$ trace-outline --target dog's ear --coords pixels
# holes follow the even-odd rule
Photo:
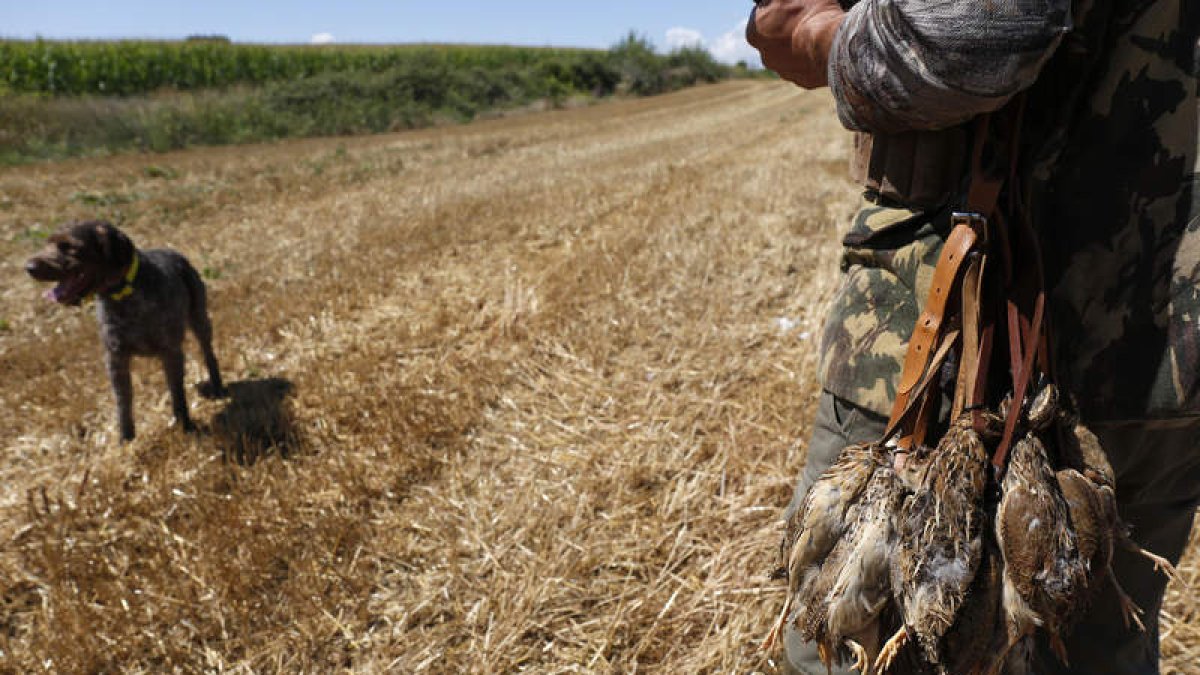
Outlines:
[[[107,222],[97,222],[94,230],[105,261],[117,268],[123,268],[131,262],[134,254],[134,247],[132,241],[121,231]]]
[[[47,246],[52,249],[61,253],[72,253],[79,250],[85,246],[85,242],[70,231],[60,232],[50,235],[47,240]]]

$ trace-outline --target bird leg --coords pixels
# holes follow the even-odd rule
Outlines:
[[[1048,637],[1050,647],[1062,665],[1069,668],[1069,664],[1068,651],[1062,638],[1057,632],[1051,632]]]
[[[864,675],[868,673],[871,666],[871,661],[866,649],[857,642],[848,638],[842,642],[850,650],[854,658],[854,663],[850,666]]]
[[[1126,550],[1146,558],[1154,565],[1155,570],[1164,573],[1170,581],[1177,581],[1179,577],[1177,570],[1170,561],[1147,550],[1140,546],[1127,536],[1118,536],[1119,544]]]
[[[1011,638],[1008,643],[993,663],[993,666],[989,672],[989,675],[999,675],[1005,667],[1008,658],[1013,649],[1020,644],[1027,638],[1033,635],[1035,629],[1032,628]],[[1055,649],[1056,654],[1057,656],[1057,649]]]
[[[1131,622],[1136,625],[1140,632],[1145,632],[1146,629],[1141,617],[1144,612],[1128,595],[1119,584],[1110,566],[1107,570],[1107,575],[1117,595],[1126,628],[1131,628]]]
[[[872,675],[872,669],[880,650],[880,627],[877,622],[873,622],[862,630],[845,638],[844,642],[851,651],[855,659],[855,668],[858,668],[862,675]]]
[[[794,542],[788,556],[788,563],[786,569],[788,584],[786,598],[780,615],[760,647],[764,651],[770,651],[775,648],[784,629],[788,615],[794,603],[796,594],[801,586],[800,564],[798,564],[798,559],[807,547],[802,538]]]
[[[909,638],[909,634],[906,626],[902,626],[883,646],[876,660],[874,672],[880,675],[888,670],[898,656],[901,650],[907,643]]]
[[[773,651],[778,643],[784,629],[786,621],[792,605],[794,595],[789,587],[788,595],[785,600],[783,608],[779,616],[773,625],[772,628],[762,643],[760,647],[763,651]]]
[[[817,640],[817,646],[818,656],[821,662],[825,665],[828,675],[832,675],[833,660],[836,655],[831,650],[827,644],[821,640]]]

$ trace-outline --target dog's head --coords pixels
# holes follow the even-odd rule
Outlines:
[[[94,293],[103,292],[119,283],[134,259],[135,247],[129,238],[113,225],[103,221],[86,221],[68,225],[49,237],[47,246],[25,263],[25,271],[37,281],[58,283],[46,295],[50,300],[67,305],[78,305],[82,299]]]

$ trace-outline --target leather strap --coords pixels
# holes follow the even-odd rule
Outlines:
[[[985,318],[980,338],[979,362],[969,405],[972,410],[972,426],[981,436],[985,433],[988,423],[983,411],[980,406],[984,403],[988,382],[988,366],[991,362],[995,329],[994,324]]]
[[[965,210],[990,218],[995,211],[1003,184],[1003,178],[990,173],[984,165],[983,151],[988,139],[988,133],[992,115],[983,115],[978,118],[975,126],[971,162],[971,176],[965,203]]]
[[[1011,142],[1002,144],[1003,159],[1008,160],[998,172],[985,165],[985,147],[990,146],[989,127],[994,115],[983,115],[976,119],[969,184],[964,205],[966,213],[955,215],[953,228],[943,247],[931,282],[928,299],[913,330],[884,439],[899,433],[898,447],[906,451],[923,442],[926,429],[936,410],[934,377],[952,346],[961,344],[958,376],[951,409],[956,418],[968,409],[976,410],[984,401],[994,340],[995,323],[985,281],[987,251],[971,257],[977,247],[999,245],[1006,296],[1011,292],[1014,265],[1009,234],[999,217],[994,227],[988,220],[999,215],[996,208],[1006,177],[1016,179],[1016,136],[1020,126],[1022,101],[995,119]],[[1012,331],[1014,375],[1030,374],[1033,354],[1039,350],[1040,313],[1032,322],[1026,321],[1027,329]],[[942,335],[948,322],[947,306],[961,275],[961,336],[956,328],[953,337]],[[972,419],[976,429],[983,427],[984,417],[976,411]],[[1014,377],[1014,386],[1023,394],[1029,379],[1017,388],[1020,378]],[[999,452],[996,461],[1005,461]]]
[[[1031,380],[1034,361],[1040,351],[1042,326],[1045,307],[1045,296],[1040,290],[1036,297],[1033,317],[1025,331],[1024,326],[1014,333],[1010,332],[1010,343],[1016,345],[1021,343],[1019,347],[1013,347],[1014,351],[1020,350],[1023,355],[1019,361],[1013,361],[1013,403],[1010,409],[1001,441],[993,457],[992,462],[997,471],[997,478],[1002,476],[1007,464],[1007,456],[1014,438],[1016,422],[1020,415],[1021,408]],[[1016,307],[1010,303],[1010,308]]]
[[[931,281],[928,298],[911,336],[889,423],[889,429],[898,425],[915,391],[915,387],[927,371],[935,344],[941,332],[948,302],[962,268],[977,240],[976,232],[968,225],[960,224],[954,228],[943,247]],[[909,448],[913,447],[902,443],[902,447]]]
[[[904,409],[897,412],[886,428],[883,438],[888,439],[894,436],[904,425],[913,430],[903,434],[898,441],[903,447],[909,448],[922,441],[928,420],[923,414],[932,412],[927,404],[934,397],[928,395],[938,375],[949,354],[958,344],[961,334],[957,328],[946,331],[938,348],[934,351],[924,374],[912,389],[913,395],[909,397]],[[919,427],[921,432],[915,433]]]
[[[943,320],[948,299],[962,264],[966,261],[976,238],[973,229],[960,225],[953,232],[943,247],[930,284],[929,295],[924,308],[914,328],[901,377],[897,390],[898,396],[893,412],[903,409],[906,399],[924,372]]]
[[[1008,453],[1014,440],[1015,428],[1036,367],[1044,373],[1049,373],[1047,342],[1044,338],[1046,297],[1044,289],[1043,266],[1038,238],[1031,224],[1018,213],[1013,220],[1015,226],[1007,233],[1013,247],[1008,251],[1013,267],[1013,273],[1006,290],[1010,352],[1010,363],[1013,391],[1013,403],[1005,422],[1004,433],[992,459],[997,477],[1001,477],[1006,469]]]
[[[985,262],[984,255],[973,254],[963,275],[961,292],[962,310],[962,346],[960,352],[960,363],[951,413],[951,419],[957,419],[966,408],[974,406],[978,401],[973,400],[977,394],[975,383],[980,374],[981,360],[980,308],[981,300],[981,285]]]

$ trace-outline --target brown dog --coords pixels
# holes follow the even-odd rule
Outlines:
[[[133,392],[129,365],[132,355],[160,358],[171,395],[174,418],[187,431],[195,429],[188,413],[184,383],[184,357],[182,346],[186,330],[189,326],[200,345],[210,380],[200,393],[213,397],[224,395],[218,364],[211,345],[212,331],[206,305],[206,289],[198,273],[182,254],[168,249],[138,250],[126,235],[106,221],[90,221],[70,224],[49,238],[47,247],[26,262],[25,269],[34,280],[58,283],[45,295],[59,304],[77,306],[85,299],[94,296],[109,376],[118,409],[119,429],[122,440],[131,440],[135,435],[132,411]]]

